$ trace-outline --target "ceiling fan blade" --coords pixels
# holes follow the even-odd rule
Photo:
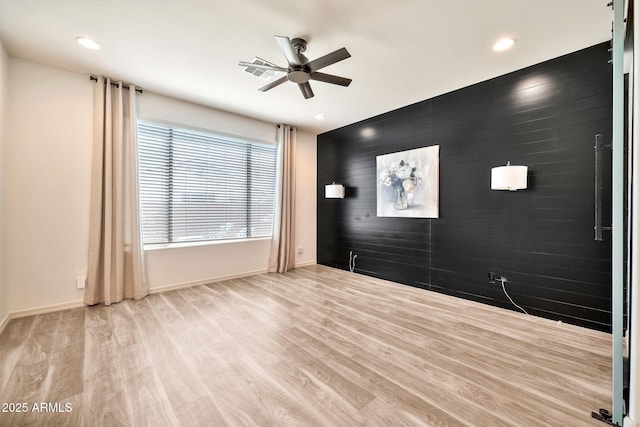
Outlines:
[[[257,64],[250,62],[240,61],[239,64],[240,66],[249,67],[253,67],[259,69],[277,71],[284,72],[288,72],[288,69],[280,67],[274,66]]]
[[[340,61],[351,57],[350,53],[349,53],[345,47],[311,61],[307,65],[312,73],[313,72],[325,67],[333,64]]]
[[[288,80],[286,75],[258,89],[260,91],[265,92],[271,89],[284,83]]]
[[[304,82],[306,83],[299,83],[298,85],[305,99],[313,98],[314,94],[310,85],[308,82]]]
[[[313,72],[309,74],[309,78],[313,80],[344,86],[349,86],[352,81],[352,79],[342,77],[323,73],[317,72]]]
[[[275,36],[279,46],[288,62],[291,65],[302,65],[299,57],[297,53],[293,47],[291,41],[288,37],[283,36],[279,36]]]

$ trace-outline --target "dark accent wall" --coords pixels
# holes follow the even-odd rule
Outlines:
[[[317,263],[348,270],[350,250],[357,255],[356,272],[514,310],[498,283],[491,285],[487,277],[489,270],[506,277],[508,294],[531,314],[606,331],[610,330],[610,232],[604,232],[604,242],[594,242],[594,134],[603,133],[606,142],[611,140],[612,80],[607,42],[549,61],[362,121],[318,136]],[[376,155],[433,145],[440,145],[440,219],[376,217]],[[515,192],[490,190],[490,168],[510,162],[529,166],[528,189]],[[324,199],[324,186],[335,181],[347,186],[346,199]],[[610,179],[610,152],[607,157],[605,178]],[[605,200],[610,200],[610,183],[605,182]],[[610,210],[605,208],[605,225],[610,225]]]

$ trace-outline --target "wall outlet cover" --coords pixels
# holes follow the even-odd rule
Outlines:
[[[80,272],[76,274],[76,287],[77,289],[81,289],[85,288],[86,284],[87,275],[86,272]]]

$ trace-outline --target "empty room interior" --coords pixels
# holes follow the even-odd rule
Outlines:
[[[640,231],[634,227],[640,211],[638,124],[636,37],[634,0],[452,1],[239,0],[235,1],[98,0],[0,0],[0,425],[5,426],[625,426],[640,426],[638,288]]]

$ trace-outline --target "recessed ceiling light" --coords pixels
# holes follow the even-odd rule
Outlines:
[[[498,52],[499,51],[503,51],[508,49],[512,47],[515,43],[515,39],[506,37],[498,40],[493,46],[493,50]]]
[[[320,114],[317,114],[313,117],[317,120],[324,120],[325,118],[325,116],[324,115],[319,113]]]
[[[81,36],[77,36],[76,39],[77,43],[84,47],[88,49],[95,50],[96,50],[100,49],[100,45],[95,41],[87,37]]]

